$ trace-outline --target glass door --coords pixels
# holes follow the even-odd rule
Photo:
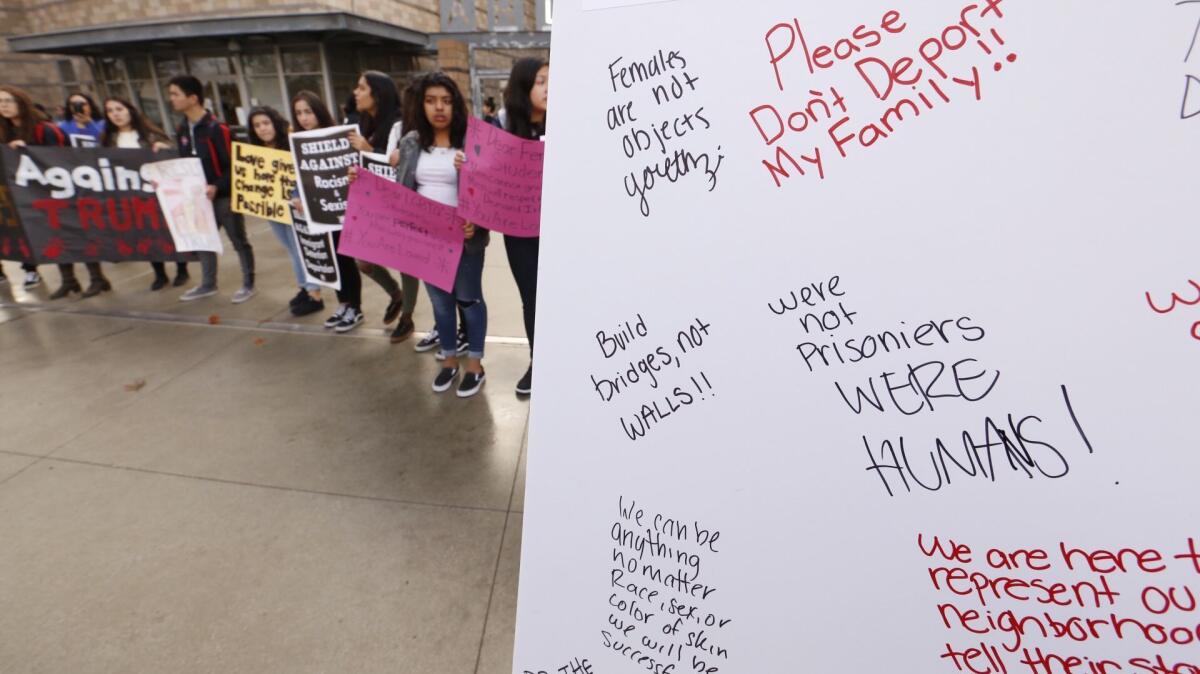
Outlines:
[[[205,106],[229,126],[244,126],[248,111],[243,94],[243,88],[239,80],[239,71],[234,62],[234,58],[227,54],[219,55],[197,54],[187,56],[189,72],[199,78],[205,87]]]

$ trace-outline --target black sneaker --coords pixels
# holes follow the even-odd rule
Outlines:
[[[364,320],[362,312],[350,306],[343,315],[342,319],[334,328],[337,333],[347,333],[358,327]]]
[[[401,296],[390,301],[384,312],[383,321],[384,325],[388,325],[395,321],[400,315],[403,305],[403,297]]]
[[[439,393],[448,390],[452,385],[458,373],[458,368],[442,368],[432,384],[432,391]]]
[[[323,310],[325,306],[323,300],[314,298],[305,291],[304,297],[301,301],[291,306],[290,310],[293,316],[299,317],[308,315]]]
[[[469,349],[469,342],[465,330],[460,330],[457,336],[456,353],[459,355],[464,355],[468,353]]]
[[[532,366],[530,366],[525,374],[519,381],[516,386],[516,393],[519,395],[531,395],[532,387]]]
[[[42,278],[38,271],[28,271],[25,276],[23,286],[26,291],[40,286],[42,282]]]
[[[289,302],[289,307],[293,308],[303,303],[310,297],[308,293],[305,289],[301,288],[297,294]]]
[[[414,349],[417,352],[426,352],[438,347],[440,343],[438,333],[436,328],[432,328],[426,336],[415,344]]]
[[[175,287],[181,287],[188,283],[190,279],[190,274],[185,271],[181,271],[183,272],[178,272],[172,284],[174,288]]]
[[[390,335],[390,342],[394,344],[403,342],[409,338],[413,333],[415,329],[415,325],[410,316],[406,315],[401,315],[396,327]]]
[[[339,306],[335,313],[326,319],[323,324],[326,329],[333,329],[341,322],[346,312],[350,309],[349,305],[344,304]]]
[[[465,373],[457,391],[457,397],[462,398],[467,398],[472,396],[479,392],[486,379],[486,372],[475,373],[468,372]]]

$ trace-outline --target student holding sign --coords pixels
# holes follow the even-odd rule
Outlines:
[[[337,253],[335,257],[341,283],[341,288],[335,292],[339,302],[339,307],[324,323],[324,327],[341,333],[348,332],[358,327],[364,321],[361,306],[362,285],[360,272],[354,259]],[[311,131],[335,126],[335,121],[327,107],[316,94],[305,90],[297,93],[291,100],[293,127],[303,131]],[[293,201],[293,205],[298,212],[304,212],[303,201],[296,197]],[[340,231],[334,231],[332,235],[335,249],[340,241]]]
[[[29,146],[67,146],[66,135],[46,118],[33,104],[32,98],[23,90],[9,86],[0,86],[0,142],[8,145],[14,149]],[[78,281],[72,264],[59,264],[62,285],[50,295],[49,299],[61,299],[73,292],[80,293],[84,291]],[[88,291],[99,288],[93,295],[103,290],[111,290],[111,285],[103,276],[99,263],[89,263],[88,268],[91,278]],[[29,290],[41,284],[41,277],[37,270],[37,264],[25,263],[21,266],[25,272],[24,289]],[[0,271],[0,280],[4,275]]]
[[[541,140],[545,133],[548,94],[549,64],[538,58],[523,58],[514,64],[505,93],[507,131],[519,137],[531,140]],[[508,261],[522,301],[524,323],[532,354],[534,335],[538,258],[540,237],[517,237],[506,234],[504,240]],[[516,391],[519,395],[530,395],[532,390],[532,362],[527,371],[517,384]]]
[[[360,152],[386,153],[391,130],[400,123],[401,113],[399,92],[393,80],[387,74],[377,71],[369,70],[362,73],[353,92],[353,99],[358,119],[359,132],[351,134],[351,145]],[[391,336],[392,343],[398,343],[410,338],[415,328],[412,317],[419,288],[419,280],[411,275],[401,274],[402,288],[384,267],[359,260],[358,265],[360,270],[378,284],[388,294],[390,301],[383,318],[384,325],[400,319]]]
[[[400,160],[397,166],[397,180],[427,198],[452,206],[458,205],[458,171],[464,159],[462,149],[466,134],[468,114],[464,98],[453,80],[441,72],[424,76],[416,90],[424,114],[416,115],[416,128],[402,139],[400,146]],[[466,241],[451,293],[426,283],[433,307],[444,363],[432,386],[435,392],[444,392],[452,386],[459,373],[458,346],[458,309],[462,310],[468,338],[468,349],[464,374],[457,391],[458,397],[471,397],[481,389],[486,377],[482,362],[487,326],[487,310],[482,291],[482,277],[485,249],[489,242],[489,231],[464,221],[463,226]]]
[[[16,148],[28,145],[65,145],[65,135],[46,119],[44,114],[35,107],[29,94],[18,88],[9,86],[0,86],[0,143]],[[22,268],[25,272],[24,289],[29,290],[41,285],[42,279],[35,264],[28,262],[22,264]],[[6,282],[6,278],[0,269],[0,282]]]
[[[305,316],[324,309],[324,303],[321,297],[319,285],[307,281],[303,262],[290,226],[283,222],[268,220],[271,230],[287,251],[299,289],[298,293],[289,303],[291,313],[296,316]],[[279,112],[269,106],[255,107],[248,116],[249,140],[252,145],[286,151],[290,151],[290,145],[288,141],[288,125]]]
[[[115,97],[109,97],[104,104],[106,122],[99,139],[100,146],[108,148],[143,149],[153,149],[155,152],[170,148],[169,140],[165,132],[143,116],[139,109],[126,99]],[[158,292],[169,283],[164,262],[151,262],[155,277],[149,290]],[[176,262],[177,269],[174,287],[182,286],[189,278],[186,262]]]
[[[245,302],[255,295],[255,265],[252,247],[248,239],[243,216],[231,210],[231,133],[228,127],[203,107],[203,86],[197,78],[189,75],[180,75],[171,79],[168,85],[168,93],[173,109],[185,117],[184,122],[177,128],[176,135],[181,157],[200,157],[208,184],[208,196],[212,202],[218,226],[224,228],[238,255],[243,278],[242,286],[232,297],[233,304]],[[179,300],[188,302],[217,294],[217,253],[202,251],[197,254],[201,260],[202,276],[201,284],[183,294]]]

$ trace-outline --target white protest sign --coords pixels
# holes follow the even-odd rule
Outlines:
[[[1200,455],[1195,437],[1200,384],[1200,234],[1194,201],[1200,118],[1180,118],[1188,81],[1179,72],[1200,8],[1172,2],[986,0],[670,2],[584,12],[593,2],[562,0],[555,15],[553,99],[545,169],[536,354],[538,390],[532,407],[514,672],[610,674],[848,672],[1019,674],[1197,674],[1200,670]]]
[[[69,134],[69,140],[72,147],[77,148],[95,148],[99,146],[99,144],[96,138],[92,136],[83,134]]]
[[[218,230],[212,202],[207,196],[207,181],[200,158],[190,157],[147,163],[141,169],[142,176],[155,183],[155,193],[178,252],[206,251],[223,254],[223,246]]]

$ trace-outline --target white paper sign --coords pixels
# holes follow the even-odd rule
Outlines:
[[[145,164],[142,169],[143,176],[155,182],[155,193],[175,243],[176,249],[181,252],[206,251],[223,254],[223,246],[218,230],[212,202],[207,196],[207,182],[200,159],[195,157],[159,161]]]
[[[514,672],[769,674],[824,672],[923,674],[1196,674],[1200,669],[1200,444],[1200,247],[1195,178],[1200,118],[1180,119],[1186,88],[1179,67],[1193,37],[1200,5],[1169,2],[988,0],[685,2],[586,13],[584,0],[561,1],[555,9],[553,96],[544,187],[538,332]]]
[[[95,137],[83,134],[69,134],[69,140],[72,147],[77,148],[96,148],[99,144]]]

